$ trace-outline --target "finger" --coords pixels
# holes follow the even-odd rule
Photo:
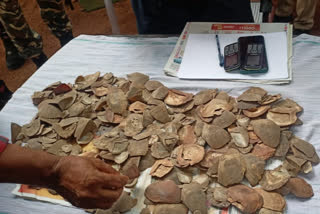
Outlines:
[[[101,201],[97,202],[95,202],[96,204],[96,208],[104,209],[108,209],[112,207],[113,203],[108,202],[104,201],[99,202]]]
[[[103,173],[99,173],[95,175],[99,178],[100,183],[101,181],[101,186],[106,189],[116,189],[123,188],[123,186],[127,184],[128,178],[128,177],[120,175],[116,175]]]
[[[101,189],[97,190],[97,191],[99,195],[99,199],[104,200],[106,200],[110,202],[114,202],[118,200],[121,195],[123,191],[123,188],[119,188],[121,189],[111,190],[105,189]]]
[[[130,179],[128,176],[124,175],[120,175],[122,174],[119,175],[122,181],[124,186],[127,184],[128,184],[128,183]]]
[[[68,191],[61,195],[73,205],[77,207],[86,208],[110,208],[115,201],[120,197],[122,190],[120,189],[114,191],[112,190],[104,190],[100,188],[94,188],[96,189],[92,189],[89,191],[84,191],[81,193],[77,195]]]
[[[77,202],[76,206],[85,209],[94,209],[98,208],[103,209],[108,209],[112,207],[113,203],[113,202],[108,201],[104,200],[93,200],[87,199],[85,200],[81,200],[78,204]]]
[[[119,172],[117,171],[108,164],[105,163],[101,160],[95,158],[94,160],[93,158],[93,163],[94,163],[97,169],[103,172],[113,174],[119,174]]]
[[[66,189],[62,187],[57,187],[59,188],[55,188],[55,189],[59,195],[63,197],[65,200],[69,201],[72,205],[77,206],[78,202],[78,200],[75,194],[71,192],[66,190]]]

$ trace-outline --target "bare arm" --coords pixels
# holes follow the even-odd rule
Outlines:
[[[93,158],[73,156],[63,157],[54,156],[45,152],[32,150],[15,145],[9,144],[5,150],[0,155],[0,182],[19,183],[37,185],[54,189],[65,198],[70,201],[73,205],[84,208],[110,208],[122,193],[123,187],[127,182],[128,178],[121,175],[109,165],[100,160]]]
[[[54,166],[58,163],[60,158],[57,156],[51,155],[47,153],[39,151],[35,151],[11,144],[8,144],[7,148],[0,155],[0,182],[15,183],[20,183],[36,185],[43,186],[49,186],[49,185],[57,182],[56,178],[54,178]]]

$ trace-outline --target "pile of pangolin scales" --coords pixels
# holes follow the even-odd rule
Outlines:
[[[90,155],[102,159],[130,178],[127,188],[134,188],[140,173],[151,166],[152,183],[145,189],[145,207],[140,213],[168,214],[185,213],[206,214],[210,206],[221,208],[234,206],[244,213],[283,213],[286,206],[285,195],[292,194],[300,198],[309,198],[313,196],[312,187],[304,179],[297,177],[299,173],[305,174],[312,172],[312,164],[319,164],[319,158],[313,145],[297,137],[289,130],[291,125],[301,125],[302,123],[296,115],[304,109],[291,99],[282,99],[280,94],[270,95],[263,88],[251,87],[237,98],[229,96],[226,92],[215,89],[204,90],[194,95],[165,87],[161,82],[153,80],[141,73],[134,73],[127,75],[127,79],[115,77],[111,72],[101,76],[99,72],[90,75],[77,77],[74,84],[55,83],[36,93],[32,97],[33,102],[38,108],[38,112],[31,122],[21,127],[12,123],[12,142],[34,149],[43,150],[49,153],[62,156],[73,155]],[[110,210],[90,210],[95,213],[122,213],[128,211],[137,204],[137,200],[132,197],[129,192],[125,192]],[[268,159],[278,159],[283,161],[281,165],[272,170],[264,170]],[[84,152],[83,147],[90,143],[92,147],[90,152]]]

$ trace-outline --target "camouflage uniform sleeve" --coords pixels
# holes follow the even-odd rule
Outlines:
[[[61,0],[37,0],[41,10],[41,16],[44,21],[49,27],[54,35],[58,38],[60,38],[67,34],[72,32],[72,26],[64,9],[63,1]]]
[[[18,50],[20,55],[25,58],[30,58],[38,56],[42,51],[43,46],[41,38],[39,34],[32,30],[26,21],[22,13],[21,9],[19,5],[18,0],[2,0],[0,3],[0,22],[2,23],[5,30],[7,34],[10,38],[15,46]]]

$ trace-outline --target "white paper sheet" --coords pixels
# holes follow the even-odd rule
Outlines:
[[[255,34],[219,34],[219,37],[222,54],[225,46],[236,42],[240,36],[244,36],[263,35],[265,40],[269,69],[267,73],[262,74],[246,75],[242,74],[225,72],[224,68],[219,65],[218,51],[216,39],[214,34],[190,34],[188,40],[180,69],[178,75],[179,78],[184,79],[254,79],[267,80],[288,78],[287,53],[287,37],[285,32],[275,32],[277,33]]]

